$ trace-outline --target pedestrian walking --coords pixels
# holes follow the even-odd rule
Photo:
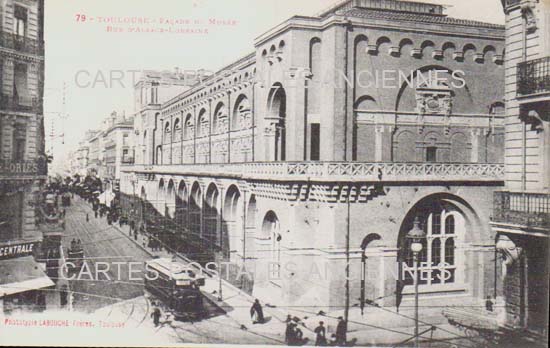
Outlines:
[[[290,318],[290,315],[288,315],[286,323],[285,338],[285,344],[287,345],[291,345],[292,341],[293,331],[293,323],[291,320],[287,320]]]
[[[320,321],[318,326],[314,329],[314,333],[316,334],[316,338],[315,345],[318,346],[325,346],[327,345],[326,334],[326,329],[324,326],[324,322]]]
[[[492,312],[493,312],[493,302],[490,296],[488,295],[486,298],[485,306],[487,311]]]
[[[308,339],[304,340],[302,331],[298,326],[296,323],[294,326],[294,331],[293,335],[294,339],[294,345],[304,345],[307,340]]]
[[[60,291],[60,303],[61,307],[65,307],[67,305],[68,301],[67,302],[68,293],[68,289],[67,285],[62,285]]]
[[[89,222],[89,215],[90,214],[86,213],[86,222]]]
[[[251,317],[254,324],[256,323],[260,323],[260,324],[264,323],[263,309],[258,299],[255,299],[255,300],[250,310]]]
[[[346,321],[340,316],[339,318],[338,316],[338,322],[336,330],[336,345],[340,346],[344,346],[346,345],[346,341],[347,325]]]
[[[160,323],[160,318],[162,314],[161,313],[160,309],[157,306],[153,311],[151,315],[151,316],[153,319],[153,320],[155,327],[158,327]]]
[[[96,210],[94,210],[94,214],[95,218],[98,218],[98,211]]]

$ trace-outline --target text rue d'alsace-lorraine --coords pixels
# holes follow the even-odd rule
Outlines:
[[[0,0],[0,346],[101,346],[124,347],[247,345],[266,346],[411,347],[449,348],[548,347],[550,196],[550,0],[284,0],[78,1]]]

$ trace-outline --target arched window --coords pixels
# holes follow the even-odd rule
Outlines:
[[[247,97],[242,93],[237,99],[233,112],[232,125],[232,129],[235,130],[247,129],[252,127],[251,110],[249,101]]]
[[[184,127],[184,132],[183,137],[184,135],[184,140],[188,140],[193,138],[194,136],[194,125],[193,118],[191,114],[188,114],[186,117]]]
[[[178,117],[174,122],[174,130],[177,131],[181,129],[181,125],[180,120]]]
[[[209,133],[209,122],[208,117],[206,114],[206,110],[203,109],[200,113],[199,115],[197,129],[197,136],[199,137],[203,137],[208,135]]]
[[[453,234],[455,233],[455,229],[454,216],[452,215],[448,215],[445,222],[445,234]]]
[[[170,133],[171,131],[170,127],[170,123],[168,122],[166,122],[165,125],[165,133]]]
[[[419,280],[419,285],[448,284],[456,282],[456,270],[457,266],[455,262],[456,256],[456,239],[460,237],[457,233],[460,229],[457,228],[457,220],[463,225],[463,217],[456,211],[450,211],[442,204],[433,204],[427,212],[424,218],[424,230],[426,234],[426,238],[423,242],[423,250],[418,254]],[[412,270],[414,266],[413,259],[413,255],[410,249],[410,242],[406,241],[406,251],[404,261],[409,271],[405,270],[403,279],[406,285],[412,285],[413,281]]]

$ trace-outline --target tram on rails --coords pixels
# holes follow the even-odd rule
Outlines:
[[[81,271],[83,265],[84,259],[84,250],[80,244],[74,244],[70,243],[72,244],[68,251],[67,260],[67,265],[68,277]]]
[[[203,301],[203,296],[199,288],[205,284],[204,276],[199,275],[182,263],[175,262],[168,258],[158,258],[146,262],[146,276],[144,279],[146,290],[163,302],[171,311],[174,316],[177,320],[197,320],[202,318],[206,313]]]

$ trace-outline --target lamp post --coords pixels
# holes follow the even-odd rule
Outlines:
[[[415,347],[419,348],[419,330],[418,307],[418,268],[418,254],[422,251],[423,247],[422,243],[426,236],[424,231],[420,227],[420,221],[418,217],[415,217],[413,224],[413,228],[409,231],[406,237],[410,242],[410,248],[413,253],[414,275],[415,301]]]

